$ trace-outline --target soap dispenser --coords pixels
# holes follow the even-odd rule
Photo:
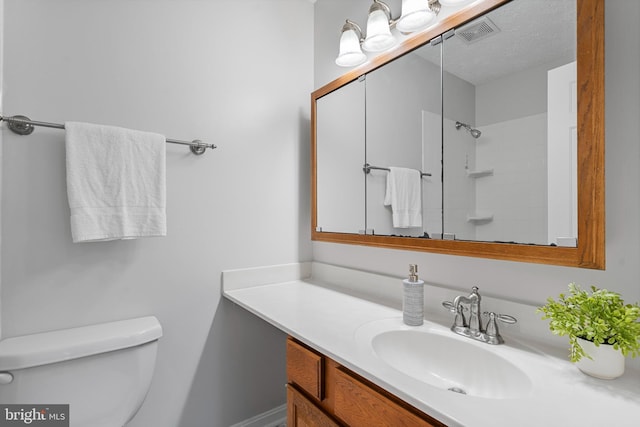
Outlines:
[[[418,272],[417,265],[413,264],[410,264],[409,269],[409,277],[403,280],[403,319],[404,323],[410,326],[419,326],[423,324],[424,312],[424,282],[418,278]]]

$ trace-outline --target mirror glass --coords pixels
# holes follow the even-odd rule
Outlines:
[[[357,233],[365,228],[365,180],[362,169],[365,159],[365,81],[356,80],[318,99],[316,103],[316,137],[319,142],[316,149],[316,170],[317,224],[317,231],[325,231],[351,233]]]
[[[312,240],[591,268],[604,268],[604,0],[478,0],[443,19],[433,28],[406,39],[399,48],[375,58],[312,93]],[[418,173],[410,194],[418,187],[419,216],[398,223],[389,187],[397,169]]]
[[[439,43],[429,43],[318,99],[317,103],[318,173],[318,231],[410,237],[572,246],[577,243],[576,98],[576,0],[554,0],[554,7],[541,7],[540,1],[514,0],[456,29]],[[408,223],[398,220],[399,208],[393,204],[387,178],[391,167],[408,168],[422,172],[419,217]]]
[[[442,102],[440,57],[441,45],[427,44],[366,75],[366,161],[372,168],[366,175],[366,204],[367,234],[394,235],[408,237],[427,237],[435,233],[442,233],[442,199],[441,160],[442,156],[441,117]],[[421,172],[422,176],[418,183],[418,196],[414,206],[400,206],[392,189],[387,187],[390,167],[406,168]],[[417,211],[405,219],[403,209],[417,209]]]
[[[444,97],[443,121],[444,177],[444,229],[447,236],[460,240],[496,241],[544,245],[577,245],[576,97],[576,0],[557,0],[552,3],[528,0],[515,0],[455,29],[455,35],[443,41]]]

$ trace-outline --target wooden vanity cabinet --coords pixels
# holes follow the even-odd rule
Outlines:
[[[340,425],[308,399],[293,386],[289,383],[287,386],[287,426],[296,427],[339,427]]]
[[[337,426],[360,427],[447,427],[441,423],[325,356],[290,337],[287,341],[287,385],[288,427],[332,427]]]

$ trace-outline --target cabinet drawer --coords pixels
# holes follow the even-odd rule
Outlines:
[[[336,370],[334,414],[342,421],[351,427],[386,427],[390,426],[415,427],[440,427],[444,425],[435,420],[427,420],[428,416],[421,417],[404,406],[364,383],[359,379],[355,378],[341,368]]]
[[[323,376],[324,365],[323,360],[323,356],[295,341],[291,339],[287,339],[287,376],[288,382],[296,385],[311,396],[321,401],[324,397]]]
[[[287,400],[288,404],[287,425],[290,427],[340,427],[329,415],[325,413],[300,393],[293,387],[293,386],[287,385]]]

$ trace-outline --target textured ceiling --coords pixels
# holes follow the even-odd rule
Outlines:
[[[475,85],[482,84],[500,77],[539,65],[575,59],[576,11],[576,0],[515,0],[485,15],[501,30],[468,46],[458,35],[446,41],[444,49],[444,69],[449,72]],[[419,54],[429,61],[440,64],[439,49],[420,48]],[[473,21],[459,28],[463,28],[477,21]]]

